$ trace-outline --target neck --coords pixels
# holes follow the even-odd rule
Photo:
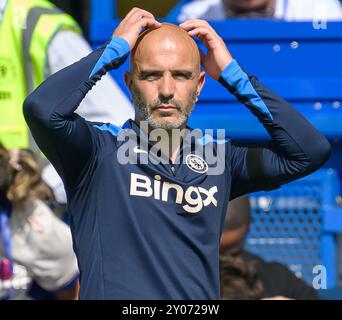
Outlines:
[[[180,148],[182,139],[184,135],[184,129],[186,128],[186,124],[185,124],[180,127],[176,129],[164,129],[164,130],[167,134],[167,140],[166,138],[162,138],[157,141],[151,141],[150,138],[151,132],[158,129],[156,129],[150,126],[148,126],[146,131],[146,126],[140,126],[140,123],[141,119],[137,117],[136,116],[134,120],[136,123],[144,133],[148,135],[149,139],[149,142],[153,145],[157,144],[158,143],[161,148],[161,150],[168,150],[168,156],[171,162],[175,162]],[[156,135],[159,136],[159,134]],[[160,136],[163,137],[165,136]]]

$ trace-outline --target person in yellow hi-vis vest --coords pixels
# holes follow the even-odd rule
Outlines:
[[[0,0],[0,144],[3,143],[7,149],[11,149],[33,147],[34,143],[30,135],[23,117],[22,106],[25,97],[45,79],[50,75],[86,56],[92,49],[82,36],[80,28],[71,17],[58,9],[51,2],[44,0]],[[109,121],[116,125],[121,125],[129,118],[134,118],[134,113],[132,105],[111,77],[107,76],[104,80],[87,98],[81,105],[78,114],[92,121]],[[44,268],[40,268],[45,277],[40,277],[39,287],[34,285],[33,292],[36,297],[45,298],[52,295],[67,299],[74,298],[77,288],[77,283],[73,276],[77,270],[77,264],[61,259],[61,263],[68,269],[68,273],[61,273],[62,269],[56,269],[56,257],[62,253],[60,245],[58,250],[51,250],[51,256],[40,256],[39,261],[45,263]],[[57,201],[62,203],[66,202],[63,184],[50,164],[44,170],[43,178],[53,190]],[[22,246],[22,251],[27,258],[27,250]],[[0,265],[4,254],[0,250]],[[0,288],[1,286],[1,271],[3,266],[1,264],[0,269]],[[122,108],[114,108],[118,103]],[[0,233],[0,249],[2,242]],[[41,254],[36,247],[36,253]],[[0,214],[2,208],[0,202]]]
[[[82,36],[79,26],[71,17],[55,7],[51,2],[44,0],[0,0],[0,140],[6,148],[25,148],[34,146],[22,114],[22,105],[24,98],[46,78],[50,75],[86,56],[92,49]],[[109,121],[114,124],[120,126],[129,118],[134,118],[134,110],[129,100],[110,76],[107,76],[101,84],[85,100],[80,107],[78,114],[92,121]],[[44,172],[44,179],[55,191],[57,200],[62,203],[66,201],[63,185],[52,167],[48,166]],[[113,105],[120,105],[120,108],[114,108]]]
[[[35,0],[10,0],[6,1],[2,1],[0,32],[0,110],[0,138],[2,142],[6,147],[11,148],[17,147],[22,148],[29,146],[29,137],[27,128],[22,113],[22,103],[25,97],[39,84],[45,79],[48,74],[46,69],[47,65],[47,60],[46,49],[50,41],[57,32],[62,29],[72,30],[79,33],[80,31],[77,25],[70,16],[64,14],[47,1]]]

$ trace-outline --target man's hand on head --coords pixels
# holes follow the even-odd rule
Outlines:
[[[216,80],[220,77],[221,73],[229,64],[233,60],[232,56],[228,50],[223,40],[209,24],[206,20],[190,19],[179,25],[182,28],[187,31],[189,35],[193,37],[197,36],[207,49],[207,53],[206,55],[200,50],[201,58],[201,63],[204,69],[209,75],[211,77]]]
[[[121,22],[114,32],[113,37],[115,36],[120,37],[126,40],[130,46],[131,50],[135,45],[138,37],[140,33],[144,27],[149,28],[159,28],[162,24],[156,21],[153,15],[149,12],[139,8],[132,8],[126,16]]]

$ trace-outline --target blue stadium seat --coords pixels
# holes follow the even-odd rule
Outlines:
[[[307,283],[312,284],[314,279],[320,272],[320,266],[324,266],[326,274],[326,288],[333,288],[338,285],[338,267],[336,233],[342,233],[342,209],[336,206],[336,198],[339,193],[339,181],[336,171],[332,169],[322,169],[312,175],[283,186],[279,189],[272,191],[254,193],[250,195],[252,210],[252,222],[247,241],[247,248],[254,253],[263,257],[268,261],[275,261],[286,264],[299,277],[304,279]],[[315,270],[315,266],[319,267]]]

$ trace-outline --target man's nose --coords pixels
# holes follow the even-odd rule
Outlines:
[[[170,76],[166,76],[161,79],[161,80],[159,88],[159,96],[160,100],[167,100],[165,101],[172,99],[174,96],[175,90],[175,86],[174,79]]]

